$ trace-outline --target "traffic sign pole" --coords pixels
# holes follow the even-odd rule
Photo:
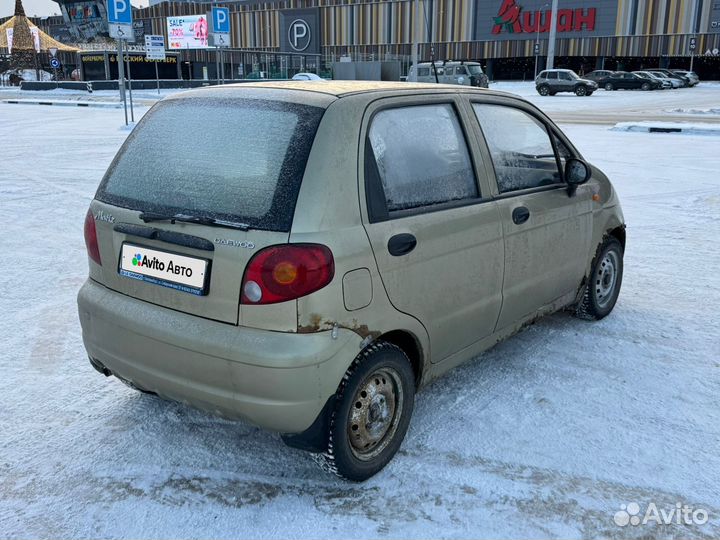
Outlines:
[[[118,40],[117,65],[118,63],[118,81],[120,93],[121,100],[123,104],[125,119],[125,125],[128,125],[127,105],[125,91],[124,57],[123,52],[123,40]]]
[[[213,37],[213,43],[216,48],[216,73],[218,84],[224,84],[225,80],[223,52],[223,48],[229,44],[230,23],[229,8],[212,7],[210,12],[207,17],[210,24],[209,30]]]
[[[126,55],[127,66],[128,82],[129,88],[128,88],[130,107],[131,116],[131,120],[134,124],[134,112],[132,92],[131,66],[129,55]]]
[[[108,25],[110,36],[116,39],[118,43],[117,64],[118,62],[118,81],[120,92],[120,97],[123,102],[126,126],[128,125],[127,112],[127,103],[125,95],[124,54],[123,47],[126,40],[134,40],[134,34],[132,24],[132,11],[130,0],[107,0]],[[131,116],[132,114],[132,91],[130,85]],[[128,65],[128,75],[129,73],[129,63]]]

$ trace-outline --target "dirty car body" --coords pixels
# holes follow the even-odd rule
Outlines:
[[[602,317],[612,309],[619,289],[622,261],[614,254],[615,275],[594,274],[609,238],[625,248],[624,222],[617,197],[607,177],[585,162],[566,136],[536,107],[510,94],[437,84],[267,82],[192,91],[165,99],[145,115],[116,156],[92,201],[85,223],[90,275],[77,297],[84,342],[93,367],[136,388],[280,432],[288,444],[315,452],[326,468],[352,480],[363,480],[380,470],[397,450],[409,423],[415,389],[514,333],[538,317],[566,307]],[[219,128],[196,137],[186,136],[210,121]],[[601,311],[587,301],[597,297],[607,301]]]

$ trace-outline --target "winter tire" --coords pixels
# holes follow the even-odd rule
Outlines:
[[[615,237],[608,237],[600,247],[594,261],[582,300],[577,307],[576,313],[578,317],[590,320],[599,320],[605,317],[613,310],[621,288],[623,273],[623,247]]]
[[[651,88],[650,84],[648,83],[643,83],[641,86],[641,90],[645,91],[649,91]]]
[[[585,96],[587,93],[586,87],[581,85],[575,89],[575,94],[580,97]]]
[[[606,91],[610,91],[614,90],[614,86],[610,83],[606,83],[604,86],[604,88]]]
[[[546,96],[550,94],[549,87],[546,85],[541,85],[537,90],[540,95],[542,96]]]
[[[414,375],[409,359],[399,347],[379,340],[361,352],[346,372],[336,394],[336,404],[329,423],[327,450],[321,454],[314,454],[316,460],[322,469],[333,473],[342,478],[353,481],[364,481],[380,471],[392,458],[399,448],[405,435],[412,415],[415,391]]]

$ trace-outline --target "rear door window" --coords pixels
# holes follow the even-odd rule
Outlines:
[[[285,232],[290,230],[295,204],[312,143],[324,109],[292,103],[266,100],[207,98],[185,98],[162,102],[155,106],[136,127],[112,163],[100,186],[96,197],[103,202],[146,212],[179,213],[245,223],[253,228]]]
[[[379,187],[384,196],[385,211],[392,217],[394,212],[432,206],[447,202],[480,197],[465,136],[453,105],[449,104],[433,104],[381,110],[373,117],[368,133],[366,155],[366,178],[379,180]]]

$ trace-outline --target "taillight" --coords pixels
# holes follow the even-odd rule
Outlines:
[[[334,261],[331,250],[325,246],[317,244],[289,244],[265,248],[252,257],[247,266],[242,285],[241,304],[271,304],[295,299],[307,295],[328,285],[334,276]]]
[[[84,226],[84,237],[88,255],[95,262],[99,265],[102,265],[99,249],[96,230],[95,221],[94,217],[90,209],[89,209],[86,215]]]

